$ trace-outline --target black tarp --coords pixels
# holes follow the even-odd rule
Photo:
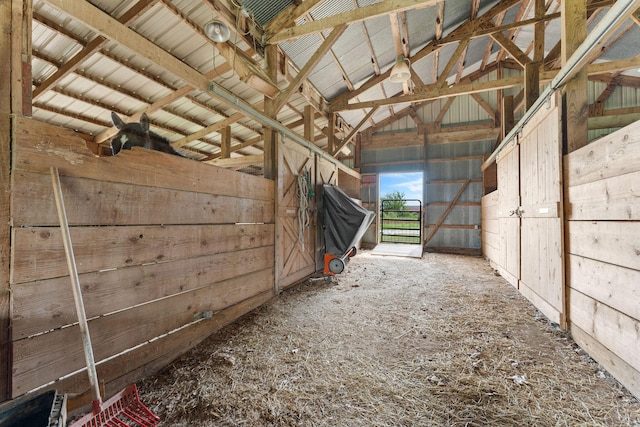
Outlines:
[[[323,184],[323,221],[325,248],[325,253],[339,257],[346,255],[356,245],[372,222],[375,217],[374,213],[360,206],[336,186],[328,184]]]

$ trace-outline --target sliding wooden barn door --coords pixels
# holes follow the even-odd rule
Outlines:
[[[498,213],[500,248],[495,264],[501,275],[521,292],[551,321],[565,327],[565,298],[563,248],[561,125],[560,111],[553,97],[523,128],[517,138],[501,151],[497,159],[498,177]]]
[[[520,209],[521,223],[521,263],[520,292],[524,295],[553,322],[565,327],[565,300],[562,202],[563,198],[560,111],[555,102],[556,98],[552,97],[548,103],[525,125],[522,131],[520,153],[521,205]]]
[[[498,272],[517,289],[520,276],[520,219],[518,215],[520,203],[520,146],[514,142],[500,152],[497,158],[498,188],[499,192],[498,209],[499,236],[500,240],[500,253],[496,261]]]
[[[298,209],[300,205],[298,176],[307,174],[310,178],[309,189],[314,189],[315,165],[315,155],[308,150],[292,142],[286,142],[278,144],[277,212],[276,241],[277,289],[281,290],[294,284],[315,272],[315,262],[316,238],[315,221],[311,221],[310,226],[301,226],[298,214]]]

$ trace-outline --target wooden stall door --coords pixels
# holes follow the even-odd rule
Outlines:
[[[565,327],[565,300],[563,246],[563,224],[561,203],[563,195],[562,182],[562,169],[560,113],[554,98],[541,109],[523,129],[520,150],[521,205],[520,209],[521,223],[521,270],[519,290],[526,297],[553,322]]]
[[[520,275],[520,219],[517,212],[520,205],[520,190],[519,186],[520,178],[520,158],[519,145],[515,143],[510,145],[501,152],[497,159],[499,196],[498,205],[499,242],[500,248],[496,268],[507,281],[517,288]]]
[[[284,142],[278,146],[277,218],[276,235],[277,267],[277,290],[281,290],[294,284],[315,272],[316,231],[313,222],[311,227],[300,227],[298,216],[299,200],[297,195],[298,183],[298,177],[307,171],[312,181],[309,188],[314,188],[315,166],[315,155],[297,144]]]

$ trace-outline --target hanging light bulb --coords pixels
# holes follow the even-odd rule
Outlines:
[[[224,23],[219,20],[215,19],[205,25],[204,30],[208,38],[217,43],[220,43],[228,41],[230,37],[230,31],[228,27]]]
[[[396,62],[391,70],[389,80],[394,83],[402,83],[408,81],[411,77],[410,69],[405,60],[404,55],[397,55]]]

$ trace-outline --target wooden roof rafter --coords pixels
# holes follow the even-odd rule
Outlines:
[[[498,54],[497,58],[497,62],[501,62],[503,60],[510,54],[523,68],[526,63],[530,62],[526,56],[512,41],[517,34],[521,26],[519,26],[509,30],[508,35],[504,35],[503,33],[496,34],[496,33],[491,34],[491,37],[501,46],[501,50]],[[522,22],[524,17],[533,6],[536,0],[523,0],[517,14],[514,22]],[[504,44],[504,45],[498,40],[499,38]]]
[[[352,110],[359,108],[367,108],[374,105],[391,105],[404,102],[419,102],[427,98],[420,96],[429,92],[436,97],[442,97],[446,92],[447,80],[455,69],[455,82],[463,80],[464,54],[470,40],[480,37],[489,36],[501,45],[502,49],[498,57],[503,58],[507,55],[513,56],[521,69],[532,61],[528,54],[534,50],[534,40],[525,51],[516,45],[510,36],[504,35],[505,30],[514,35],[520,28],[530,25],[545,26],[552,20],[560,17],[560,12],[542,13],[540,0],[506,0],[498,3],[487,12],[477,18],[468,20],[444,38],[433,40],[412,56],[411,61],[415,63],[430,54],[435,53],[443,46],[452,43],[458,42],[457,49],[436,81],[437,86],[429,85],[417,88],[413,96],[404,96],[392,95],[390,99],[371,101],[364,103],[357,102],[349,104],[349,101],[377,85],[381,84],[390,75],[389,71],[369,79],[356,90],[343,93],[332,100],[331,107],[332,111]],[[501,24],[505,12],[520,3],[517,20],[507,24]],[[492,90],[499,90],[514,82],[509,79],[484,84]],[[612,4],[611,0],[589,2],[588,9],[592,11]],[[537,4],[538,9],[533,18],[523,19],[531,8]],[[480,69],[487,68],[486,60],[489,56],[491,47],[489,43]],[[467,84],[468,92],[455,92],[462,94],[479,92],[472,86],[478,86],[473,84]],[[434,92],[435,88],[441,89],[442,93]],[[545,12],[549,6],[544,4]]]
[[[267,34],[267,38],[269,38],[284,28],[289,28],[293,27],[298,19],[312,11],[316,7],[321,4],[324,0],[308,0],[298,4],[292,4],[281,12],[264,27]]]
[[[456,74],[454,81],[455,83],[459,83],[462,77],[465,67],[465,63],[466,57],[468,50],[468,44],[467,47],[462,54],[459,62]],[[480,4],[480,0],[473,0],[472,3],[470,13],[470,20],[476,19],[479,9]]]
[[[323,41],[321,45],[289,84],[287,88],[281,91],[273,100],[270,104],[266,113],[271,116],[274,117],[294,92],[299,88],[302,83],[313,70],[318,63],[331,48],[335,42],[343,33],[346,29],[346,25],[342,25],[335,28],[327,38]]]
[[[396,0],[377,3],[334,15],[293,27],[285,28],[268,38],[265,43],[273,44],[301,37],[302,36],[326,30],[343,24],[347,25],[394,12],[401,12],[406,10],[432,6],[441,0]]]
[[[523,1],[521,0],[505,0],[500,2],[484,14],[473,20],[467,21],[445,37],[439,40],[433,40],[412,56],[410,60],[414,63],[426,57],[439,49],[444,45],[461,41],[473,37],[477,32],[478,28],[482,23],[487,22],[500,13]],[[385,72],[371,78],[354,91],[346,92],[338,96],[331,101],[331,109],[338,111],[345,108],[349,100],[365,92],[371,88],[385,81],[390,76],[390,69]],[[503,29],[496,28],[497,32]]]

